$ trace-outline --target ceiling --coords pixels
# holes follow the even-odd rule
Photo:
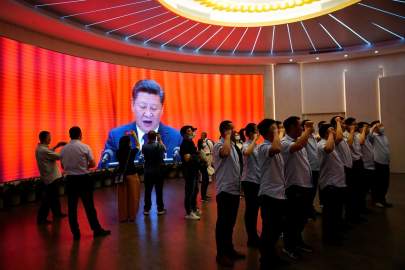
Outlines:
[[[318,59],[331,54],[336,58],[358,53],[371,54],[388,49],[405,50],[405,1],[397,0],[365,0],[329,14],[307,20],[271,26],[253,27],[237,27],[208,24],[191,20],[172,12],[155,0],[110,0],[106,1],[96,0],[23,0],[19,1],[6,1],[10,11],[0,11],[1,19],[52,35],[59,33],[59,38],[96,47],[103,44],[111,50],[116,50],[130,54],[155,58],[191,62],[218,62],[218,58],[225,63],[230,59],[238,63],[297,61],[297,59]]]

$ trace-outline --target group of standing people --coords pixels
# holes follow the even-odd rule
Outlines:
[[[325,244],[342,245],[343,233],[349,226],[366,221],[367,206],[366,201],[367,194],[371,191],[372,202],[376,207],[387,208],[393,206],[385,200],[389,182],[389,144],[382,125],[378,120],[371,123],[362,122],[358,123],[351,117],[345,119],[340,116],[333,117],[329,124],[324,121],[318,124],[318,133],[315,132],[314,123],[308,120],[301,121],[299,117],[291,116],[282,123],[271,119],[265,119],[258,124],[250,123],[245,127],[243,132],[236,132],[232,121],[223,121],[219,128],[222,138],[215,144],[213,154],[216,180],[217,222],[216,227],[217,261],[220,265],[232,266],[235,260],[242,259],[246,256],[235,250],[232,241],[233,228],[236,222],[242,185],[246,204],[244,220],[248,237],[247,246],[259,248],[261,255],[260,263],[263,270],[285,263],[278,255],[275,245],[282,234],[284,245],[282,250],[288,257],[295,260],[300,258],[302,252],[313,252],[312,247],[305,243],[302,234],[308,219],[314,216],[314,199],[319,188],[319,197],[322,208],[322,216],[323,240]],[[261,236],[257,232],[257,220],[260,207],[262,226]],[[241,144],[238,136],[244,132],[245,141]],[[258,145],[259,133],[263,138],[263,142]]]

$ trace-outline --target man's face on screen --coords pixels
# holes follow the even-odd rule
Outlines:
[[[160,118],[162,113],[163,107],[159,95],[151,94],[143,92],[139,92],[136,99],[133,101],[132,108],[136,121],[137,126],[144,132],[146,133],[157,128],[160,122]]]

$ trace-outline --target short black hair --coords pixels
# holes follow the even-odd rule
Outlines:
[[[363,121],[358,123],[358,127],[359,129],[364,127],[366,125],[370,125],[366,122]]]
[[[240,139],[243,143],[244,142],[246,141],[245,131],[245,128],[241,128],[243,129],[240,129],[238,133],[239,133]]]
[[[154,130],[150,130],[147,134],[148,142],[152,142],[156,140],[157,134]]]
[[[336,119],[334,119],[338,117],[341,118],[343,121],[344,119],[345,118],[339,115],[335,115],[337,116],[333,116],[330,121],[330,124],[334,127],[336,127],[337,122],[336,124]]]
[[[347,117],[349,118],[346,118],[344,122],[345,124],[345,125],[349,126],[353,124],[356,120],[356,119],[352,117]]]
[[[325,138],[325,137],[327,134],[328,129],[331,127],[332,127],[332,125],[327,123],[323,124],[319,127],[319,134],[321,138]]]
[[[265,136],[268,132],[269,128],[274,124],[276,124],[276,121],[272,119],[264,119],[257,125],[259,132],[262,136]]]
[[[277,120],[275,120],[275,122],[277,126],[281,124],[282,124],[282,122]]]
[[[197,148],[200,152],[203,148],[204,139],[203,141],[203,139],[199,139],[197,142]]]
[[[225,120],[221,122],[219,128],[220,133],[222,134],[227,130],[229,129],[230,124],[232,124],[232,121],[228,120]]]
[[[164,102],[165,97],[164,92],[160,85],[155,81],[153,80],[146,79],[144,80],[139,80],[135,85],[132,90],[132,97],[134,101],[137,97],[140,92],[157,95],[160,97],[161,104],[165,103]]]
[[[283,121],[283,125],[287,133],[291,130],[291,128],[295,126],[300,119],[300,117],[296,116],[291,116],[289,117]]]
[[[48,131],[41,131],[39,134],[39,139],[41,143],[44,143],[46,139],[50,134],[50,132]]]
[[[245,130],[245,135],[248,136],[250,135],[248,134],[254,133],[256,129],[256,124],[254,123],[248,123],[246,126],[244,132]]]
[[[326,124],[326,121],[323,121],[323,120],[319,122],[317,126],[318,126],[318,129],[321,125]]]
[[[370,125],[370,126],[374,126],[375,124],[379,124],[380,122],[380,120],[375,120],[371,122]]]
[[[69,128],[69,133],[70,137],[72,140],[77,139],[79,139],[81,135],[82,132],[81,131],[80,127],[76,126]]]

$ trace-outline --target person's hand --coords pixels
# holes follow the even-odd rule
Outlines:
[[[257,133],[254,133],[253,136],[253,141],[256,142],[258,140],[259,136]]]
[[[328,133],[328,135],[333,134],[335,134],[335,131],[333,127],[329,127],[327,131]]]
[[[156,136],[158,142],[161,142],[162,141],[161,136],[158,132]]]
[[[339,116],[335,117],[336,124],[337,123],[343,124],[342,123],[342,118]]]
[[[226,139],[230,138],[232,134],[232,130],[228,129],[230,130],[226,130],[225,133],[225,137]]]
[[[63,146],[64,146],[68,143],[67,142],[61,141],[60,143],[59,141],[55,147],[56,148]]]
[[[354,133],[355,131],[355,125],[351,125],[350,128],[350,133]]]
[[[306,121],[308,122],[305,122],[305,130],[307,130],[311,133],[315,132],[314,131],[314,122],[310,121]]]

